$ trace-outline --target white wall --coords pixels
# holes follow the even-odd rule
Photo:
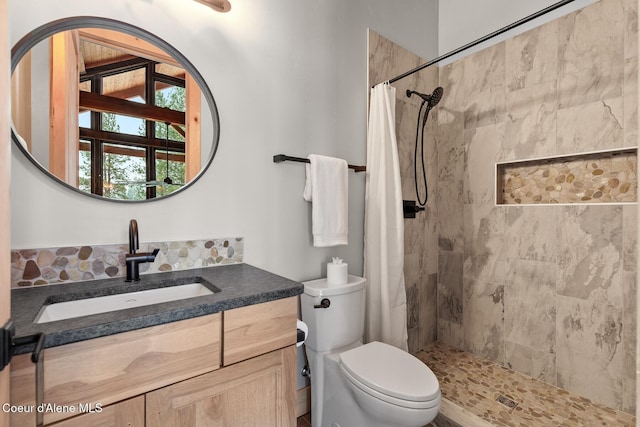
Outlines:
[[[367,26],[426,57],[437,54],[437,0],[405,0],[401,8],[385,0],[317,0],[300,2],[293,0],[232,0],[232,12],[221,15],[196,2],[169,0],[132,0],[44,2],[40,0],[9,0],[10,44],[14,44],[29,31],[49,21],[72,15],[91,15],[123,20],[155,33],[181,51],[198,68],[212,90],[221,114],[221,137],[218,152],[209,171],[186,192],[154,203],[128,204],[94,200],[65,189],[40,173],[16,148],[12,148],[11,239],[13,249],[70,245],[126,243],[129,218],[138,219],[141,241],[180,240],[193,238],[245,236],[245,261],[300,281],[324,274],[323,264],[331,255],[345,257],[353,274],[361,274],[365,174],[350,173],[350,245],[326,249],[313,248],[310,242],[310,207],[302,198],[304,167],[299,164],[273,164],[272,155],[279,153],[300,156],[316,153],[342,157],[354,164],[365,163]]]
[[[559,2],[561,0],[532,0],[524,1],[502,0],[484,0],[480,1],[466,0],[440,0],[438,11],[439,15],[438,24],[439,29],[438,36],[439,55],[443,55],[530,15],[536,12]],[[474,52],[545,23],[592,3],[597,0],[576,0],[564,6],[514,30],[465,52],[451,57],[442,63],[448,63]]]

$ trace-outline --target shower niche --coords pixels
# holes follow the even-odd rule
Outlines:
[[[500,163],[496,164],[496,205],[521,205],[625,203],[637,202],[637,148],[633,147],[587,153]]]

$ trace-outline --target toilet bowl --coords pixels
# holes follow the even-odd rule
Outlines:
[[[414,356],[388,344],[377,342],[363,344],[365,279],[349,275],[347,285],[331,286],[323,279],[304,283],[305,291],[302,296],[302,319],[310,327],[306,343],[308,357],[311,369],[312,423],[313,427],[355,427],[366,426],[421,427],[432,421],[438,413],[441,399],[438,380],[430,369]]]
[[[419,360],[407,353],[390,345],[378,342],[372,342],[345,352],[340,355],[340,370],[348,388],[359,406],[381,424],[393,426],[422,426],[434,419],[438,412],[441,399],[439,384],[433,372]]]

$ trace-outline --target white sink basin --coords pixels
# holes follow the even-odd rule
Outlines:
[[[213,294],[213,292],[201,283],[191,283],[187,284],[119,294],[56,303],[43,306],[34,323],[43,323],[102,313],[178,300]]]

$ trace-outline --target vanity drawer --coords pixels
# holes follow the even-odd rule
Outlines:
[[[205,316],[104,337],[45,350],[44,359],[44,401],[60,404],[76,405],[80,402],[99,403],[105,405],[156,389],[216,369],[220,368],[220,331],[221,313]],[[61,418],[58,414],[51,414],[45,421]]]
[[[44,369],[44,402],[63,406],[67,405],[75,407],[76,412],[44,413],[45,424],[77,415],[79,403],[108,405],[198,375],[220,368],[221,330],[221,313],[175,322],[47,349],[43,351]],[[24,367],[17,363],[15,375],[21,374],[21,383],[35,388],[35,371],[32,364],[28,371],[33,377],[32,381],[24,378],[25,372]],[[29,400],[33,403],[35,395],[31,393]],[[24,400],[25,396],[20,396],[20,400]]]
[[[223,326],[224,331],[223,362],[225,366],[235,363],[291,345],[296,343],[297,296],[225,311]]]

